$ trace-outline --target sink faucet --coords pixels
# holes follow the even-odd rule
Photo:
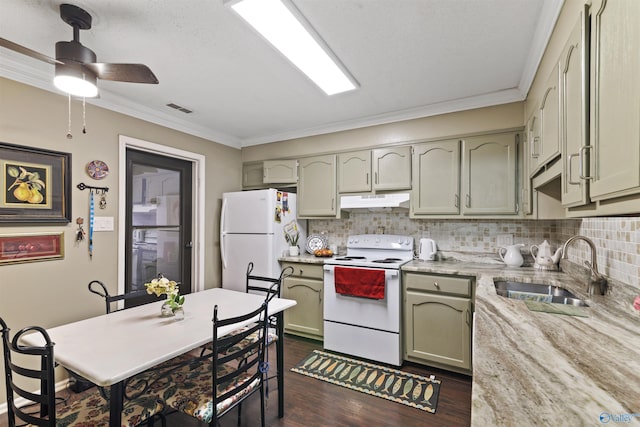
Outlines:
[[[562,259],[566,259],[566,249],[570,243],[576,240],[583,240],[588,244],[591,250],[591,261],[585,261],[585,265],[589,268],[591,275],[587,285],[587,291],[589,295],[593,295],[593,289],[597,287],[600,294],[605,295],[608,288],[608,283],[606,278],[597,271],[597,257],[595,245],[592,240],[584,236],[576,235],[568,239],[564,244],[562,248]]]

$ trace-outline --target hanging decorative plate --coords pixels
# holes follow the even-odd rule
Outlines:
[[[313,235],[308,236],[306,243],[306,251],[313,255],[316,250],[325,249],[327,246],[328,241],[326,236],[315,234],[311,234]]]
[[[94,179],[99,180],[104,178],[108,175],[109,171],[109,167],[105,162],[98,160],[94,160],[87,164],[86,169],[89,176]]]

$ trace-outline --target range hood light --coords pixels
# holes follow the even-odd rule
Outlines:
[[[409,193],[394,193],[390,194],[363,195],[345,196],[341,196],[340,207],[342,210],[363,209],[367,209],[373,211],[389,211],[393,208],[401,208],[408,209],[409,205],[410,197]]]

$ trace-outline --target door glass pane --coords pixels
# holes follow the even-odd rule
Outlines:
[[[132,225],[131,229],[132,255],[132,290],[144,289],[144,285],[160,273],[169,279],[176,280],[181,277],[180,240],[180,172],[141,164],[134,164],[132,178]]]

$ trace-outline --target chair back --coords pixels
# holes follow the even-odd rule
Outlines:
[[[213,387],[213,408],[218,408],[219,403],[233,396],[242,396],[226,409],[215,414],[217,420],[249,396],[258,390],[263,396],[263,381],[268,369],[265,364],[265,355],[268,311],[266,301],[261,307],[249,313],[232,318],[218,319],[218,306],[214,306],[213,329],[212,379]],[[219,337],[219,329],[231,325],[238,325],[233,329],[239,332]],[[258,333],[258,339],[246,345],[240,343],[254,333]],[[258,318],[258,321],[251,322],[248,326],[241,327],[249,320]]]
[[[261,292],[265,293],[267,302],[276,297],[280,297],[281,287],[284,278],[291,276],[294,272],[293,267],[290,266],[282,270],[279,276],[275,278],[253,275],[251,274],[254,268],[253,262],[249,262],[247,269],[246,280],[246,292],[256,293]],[[261,283],[264,286],[260,286]]]
[[[56,427],[56,409],[54,363],[54,345],[44,328],[34,326],[23,328],[10,339],[10,330],[4,320],[0,318],[0,325],[2,329],[2,335],[7,404],[9,427],[15,427],[17,419],[21,421],[18,425],[28,424],[38,426],[47,426]],[[22,335],[36,333],[42,335],[44,346],[27,346],[19,343]],[[26,404],[20,408],[15,405],[16,396],[25,400]],[[24,388],[32,389],[34,380],[40,386],[38,391],[28,391]]]
[[[134,291],[119,295],[111,296],[102,282],[97,280],[93,280],[88,285],[89,291],[104,298],[105,304],[105,313],[107,314],[124,309],[125,308],[117,308],[111,304],[116,303],[119,301],[125,301],[149,295],[145,289]],[[166,294],[161,297],[166,299]]]

